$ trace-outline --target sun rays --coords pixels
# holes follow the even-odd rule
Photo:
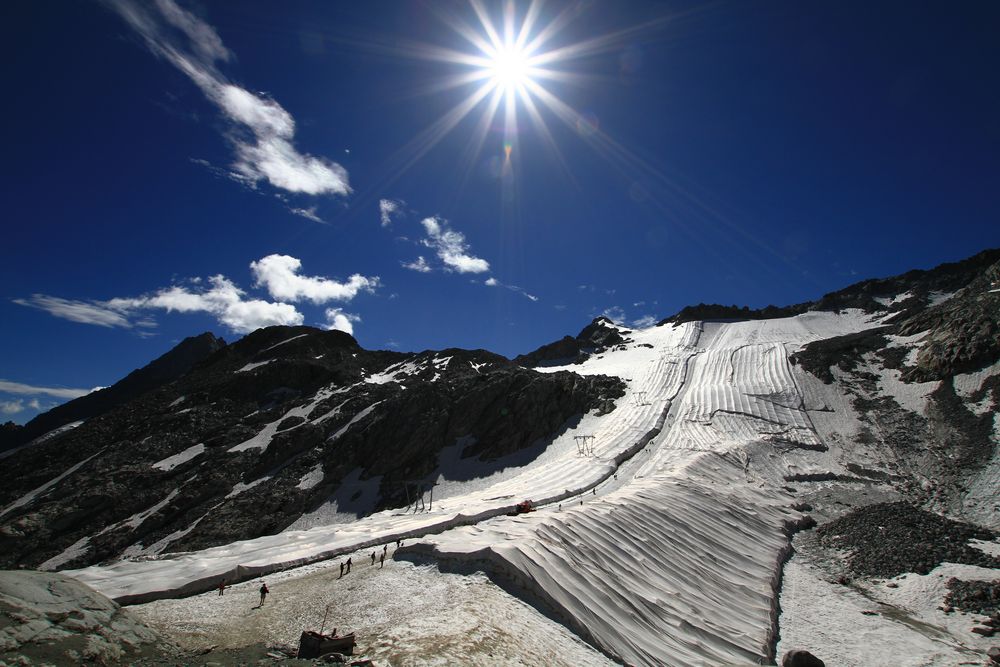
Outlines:
[[[567,163],[548,124],[553,120],[565,124],[574,133],[588,139],[599,129],[593,117],[574,109],[560,97],[560,86],[584,86],[600,81],[602,77],[580,70],[580,62],[596,55],[617,53],[635,36],[661,26],[663,19],[572,43],[562,40],[567,28],[583,16],[575,4],[543,17],[543,3],[535,0],[528,4],[509,1],[488,6],[481,0],[470,0],[472,23],[455,12],[439,8],[435,14],[460,40],[450,45],[396,44],[393,52],[411,59],[438,62],[453,68],[423,89],[422,94],[436,95],[458,90],[464,92],[454,105],[400,149],[390,160],[391,181],[403,174],[470,117],[477,119],[459,163],[467,174],[486,151],[491,174],[506,181],[519,155],[519,144],[529,131],[521,122],[525,116],[530,124],[530,135],[568,176]]]

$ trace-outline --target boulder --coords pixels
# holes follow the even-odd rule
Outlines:
[[[0,571],[0,664],[130,664],[138,655],[163,648],[164,639],[113,601],[78,581],[60,574],[26,571]]]
[[[820,659],[806,650],[796,649],[786,652],[782,659],[781,667],[825,667],[825,663]]]

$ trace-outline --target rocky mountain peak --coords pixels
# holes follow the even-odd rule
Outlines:
[[[459,447],[450,457],[474,460],[472,468],[489,470],[493,462],[556,436],[571,420],[591,411],[609,412],[624,391],[622,380],[601,376],[582,377],[568,372],[538,373],[485,350],[452,349],[414,353],[365,350],[348,334],[305,327],[268,327],[214,352],[184,375],[90,420],[73,430],[14,453],[3,462],[15,482],[0,491],[0,506],[9,510],[0,521],[0,565],[20,563],[53,568],[92,563],[129,553],[200,548],[268,534],[321,519],[323,508],[333,504],[338,512],[362,515],[385,508],[406,505],[408,485],[434,482],[444,448]],[[10,503],[45,482],[53,467],[69,468],[78,464],[84,467],[54,493],[20,505]],[[68,549],[83,539],[86,548]]]
[[[12,425],[0,433],[0,451],[17,447],[67,424],[96,417],[184,375],[197,365],[226,348],[226,341],[209,332],[186,338],[170,350],[145,366],[130,373],[123,379],[108,387],[65,403],[37,416],[22,427]]]
[[[576,337],[565,336],[563,339],[541,347],[531,353],[520,355],[514,359],[514,363],[527,367],[562,365],[568,363],[581,363],[592,354],[597,354],[604,350],[625,343],[629,331],[621,328],[610,319],[604,316],[599,316],[581,330]]]

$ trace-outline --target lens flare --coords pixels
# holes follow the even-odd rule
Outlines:
[[[491,134],[501,132],[503,152],[495,157],[501,172],[510,175],[524,151],[512,152],[513,144],[527,137],[519,126],[519,115],[526,115],[544,151],[558,164],[563,175],[574,181],[570,167],[547,123],[553,119],[576,131],[576,135],[598,151],[621,150],[602,130],[596,116],[572,109],[560,96],[557,88],[568,85],[578,87],[603,81],[602,77],[582,71],[581,64],[594,57],[617,57],[629,43],[667,23],[666,15],[645,23],[571,43],[558,44],[565,30],[584,15],[577,2],[551,13],[542,0],[516,3],[512,0],[487,4],[482,0],[468,0],[475,22],[468,22],[459,12],[434,6],[433,12],[466,43],[465,48],[400,41],[389,52],[464,68],[442,78],[427,90],[428,94],[468,88],[468,92],[452,107],[390,157],[391,180],[404,173],[474,112],[480,113],[464,153],[470,171]],[[495,171],[490,160],[490,173]]]

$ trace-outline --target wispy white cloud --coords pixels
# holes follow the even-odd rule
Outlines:
[[[131,322],[126,315],[103,302],[97,301],[81,301],[40,294],[34,294],[29,298],[14,299],[14,303],[42,310],[60,318],[76,322],[106,327],[132,328],[136,323]]]
[[[423,256],[418,256],[417,259],[411,262],[402,262],[401,265],[404,268],[422,273],[427,273],[432,271],[432,269],[427,263]]]
[[[353,335],[353,324],[362,321],[359,315],[348,313],[339,308],[330,308],[325,311],[325,315],[327,319],[326,327],[330,330],[339,330],[347,333]]]
[[[212,27],[206,24],[169,0],[156,0],[156,4],[162,13],[167,22],[184,32],[193,46],[204,60],[211,62],[217,60],[228,61],[233,59],[233,55],[223,44],[221,39]]]
[[[43,404],[37,399],[33,399],[26,401],[22,399],[6,400],[0,401],[0,414],[11,415],[17,414],[27,410],[38,411],[43,411],[56,404]]]
[[[317,211],[317,207],[301,208],[289,207],[290,212],[296,215],[318,223],[326,223],[323,219],[318,216]]]
[[[231,122],[227,137],[233,146],[236,155],[229,175],[250,184],[264,181],[281,190],[312,195],[351,193],[347,171],[340,165],[328,159],[301,153],[294,147],[295,122],[291,115],[277,102],[264,94],[251,92],[229,81],[217,68],[216,62],[232,60],[232,54],[212,27],[171,0],[157,0],[153,4],[132,0],[108,0],[109,5],[140,35],[151,52],[169,62],[186,75],[223,114]]]
[[[301,267],[301,260],[285,255],[273,254],[251,263],[250,267],[255,277],[255,284],[266,288],[273,298],[294,302],[305,299],[319,305],[331,301],[351,301],[360,291],[372,292],[381,284],[378,276],[366,277],[359,274],[351,275],[344,284],[327,278],[303,276],[298,274]]]
[[[13,401],[0,401],[0,414],[11,415],[25,411],[25,406],[22,400],[18,399]]]
[[[647,314],[631,321],[634,328],[647,328],[652,326],[656,324],[659,320],[655,316]]]
[[[195,278],[136,297],[118,297],[103,301],[82,301],[38,294],[26,299],[16,299],[15,303],[43,310],[63,319],[100,326],[133,329],[140,335],[153,335],[148,330],[157,326],[149,312],[158,310],[170,313],[207,313],[234,332],[246,333],[262,327],[277,325],[300,325],[305,317],[292,303],[305,300],[319,305],[332,301],[348,302],[362,292],[372,292],[381,285],[378,276],[366,277],[356,273],[343,283],[323,277],[298,275],[302,261],[292,256],[272,254],[250,264],[256,286],[266,289],[275,301],[252,298],[227,277],[220,274],[205,279]],[[356,315],[343,313],[335,322],[348,323],[361,321]],[[337,313],[339,309],[327,310],[328,318]]]
[[[31,385],[0,379],[0,392],[18,395],[45,395],[67,399],[74,399],[88,394],[97,389],[80,389],[57,387],[44,387]],[[42,406],[36,401],[31,401],[28,405],[32,407],[40,408]]]
[[[647,328],[656,324],[660,320],[652,314],[646,314],[637,318],[631,319],[627,316],[623,308],[619,306],[611,306],[603,311],[602,315],[613,321],[616,324],[633,328]]]
[[[540,301],[538,297],[529,293],[519,286],[506,284],[501,282],[494,277],[490,277],[483,282],[484,285],[494,287],[501,287],[515,292],[534,302]]]
[[[622,325],[626,325],[626,316],[624,310],[618,306],[612,306],[605,309],[601,314],[612,321],[616,324]]]
[[[246,293],[222,274],[208,278],[208,290],[196,285],[194,289],[177,285],[162,289],[150,295],[132,298],[115,298],[104,303],[124,314],[147,309],[162,309],[168,312],[189,313],[206,313],[214,316],[222,324],[237,333],[247,333],[262,327],[277,325],[298,325],[303,323],[305,317],[291,304],[270,302],[258,299],[245,299]]]
[[[427,237],[421,242],[426,246],[435,250],[438,257],[443,263],[446,270],[461,273],[483,273],[489,271],[490,266],[487,261],[469,254],[469,247],[463,234],[449,228],[447,221],[433,216],[421,220]]]
[[[390,226],[393,222],[393,218],[402,212],[402,208],[406,203],[400,200],[384,199],[379,200],[379,207],[381,226],[386,227]]]

